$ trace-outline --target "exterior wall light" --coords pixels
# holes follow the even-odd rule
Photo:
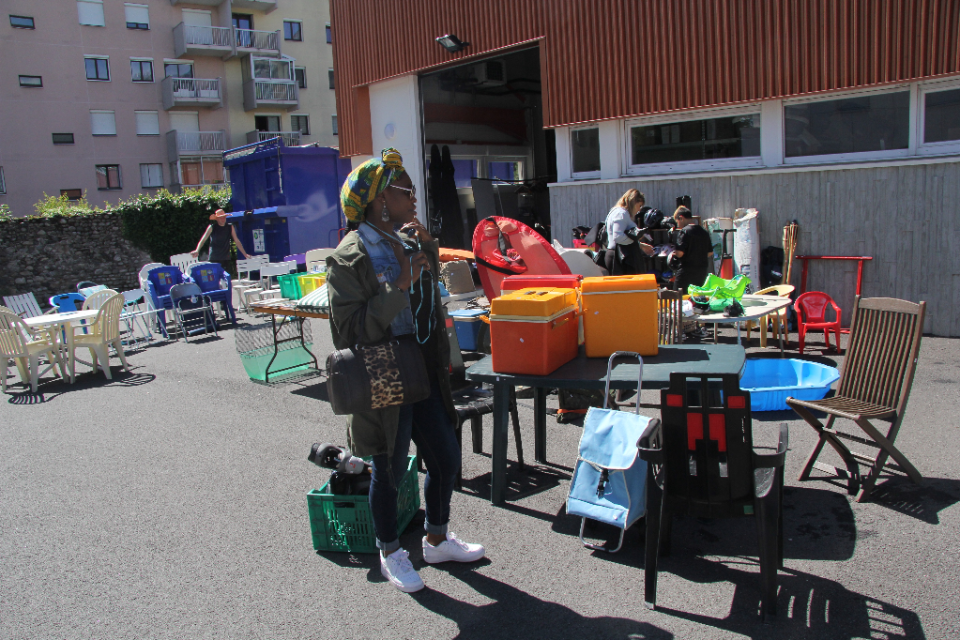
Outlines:
[[[462,50],[466,47],[470,45],[470,43],[461,41],[456,35],[447,34],[437,38],[435,40],[449,52],[456,53]]]

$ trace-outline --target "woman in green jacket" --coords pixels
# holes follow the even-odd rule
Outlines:
[[[337,349],[378,342],[389,336],[416,334],[431,382],[431,397],[417,403],[354,414],[348,417],[348,438],[354,454],[372,457],[373,474],[369,497],[383,575],[400,590],[411,593],[425,586],[399,543],[397,519],[397,488],[405,470],[411,437],[416,444],[428,471],[424,485],[427,535],[422,540],[424,561],[431,563],[449,561],[472,562],[485,556],[483,546],[461,542],[448,528],[452,490],[461,461],[460,447],[454,432],[455,412],[450,392],[449,351],[437,282],[433,274],[439,273],[439,244],[417,219],[415,189],[396,149],[385,149],[380,159],[369,160],[352,171],[342,187],[341,202],[347,219],[358,227],[344,238],[327,261],[327,283],[330,299],[332,337]],[[419,250],[397,235],[396,228],[415,239]]]

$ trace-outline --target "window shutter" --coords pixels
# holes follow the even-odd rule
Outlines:
[[[77,0],[77,4],[79,17],[79,24],[93,26],[105,26],[104,13],[102,1],[84,0]]]
[[[140,164],[141,176],[141,183],[143,188],[152,187],[162,187],[162,164]]]
[[[93,135],[116,135],[115,112],[111,111],[91,111],[91,123]]]
[[[149,24],[149,11],[147,6],[143,5],[139,5],[125,4],[125,14],[126,22],[131,23]]]
[[[154,111],[135,111],[136,123],[136,129],[137,135],[159,135],[159,125],[158,112]]]

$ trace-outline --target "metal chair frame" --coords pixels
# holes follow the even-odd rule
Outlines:
[[[200,313],[203,321],[203,331],[207,332],[212,327],[214,335],[218,337],[217,326],[212,302],[196,283],[190,282],[171,286],[170,295],[174,317],[177,326],[185,341],[189,343],[189,334],[200,332],[200,328],[188,329],[186,324],[196,320],[189,317]]]

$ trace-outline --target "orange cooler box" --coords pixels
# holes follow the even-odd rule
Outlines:
[[[581,286],[585,347],[587,357],[608,357],[616,351],[634,351],[643,356],[655,356],[658,352],[658,290],[655,276],[651,274],[641,275],[594,277],[584,278]]]
[[[530,288],[507,293],[492,300],[490,322],[492,361],[492,371],[503,373],[538,375],[547,375],[578,355],[578,331],[576,291],[572,289],[544,289]]]

